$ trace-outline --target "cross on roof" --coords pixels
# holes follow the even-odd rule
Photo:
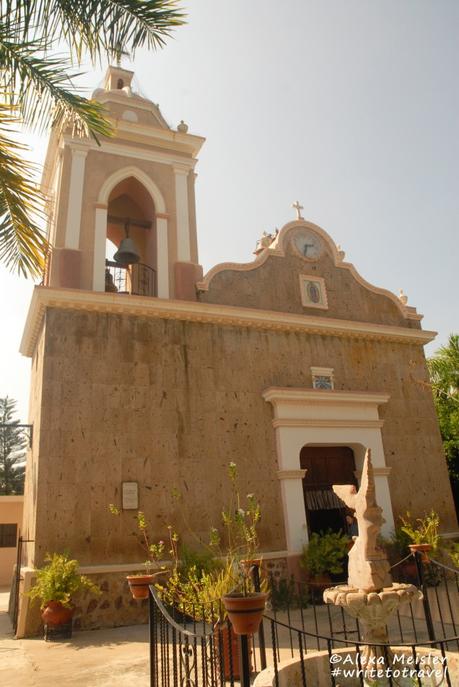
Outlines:
[[[298,220],[302,220],[304,219],[301,214],[301,210],[305,208],[301,205],[300,204],[298,200],[296,202],[292,204],[292,207],[296,209],[297,213],[297,218]]]

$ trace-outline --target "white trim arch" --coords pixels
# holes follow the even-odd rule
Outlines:
[[[157,296],[163,298],[169,298],[169,258],[168,235],[168,223],[165,200],[160,190],[150,176],[140,169],[134,166],[127,166],[116,171],[105,180],[100,189],[95,207],[94,234],[93,291],[105,291],[105,247],[107,220],[107,208],[110,194],[117,185],[124,180],[132,177],[140,183],[150,195],[153,201],[156,215],[157,282]]]
[[[150,176],[140,169],[134,166],[128,166],[118,170],[105,180],[100,189],[97,201],[98,204],[108,204],[109,197],[112,190],[122,181],[128,178],[132,177],[141,183],[150,194],[154,203],[156,213],[166,213],[166,206],[163,196],[161,192]]]
[[[263,392],[263,398],[272,404],[274,411],[273,426],[275,430],[279,473],[288,555],[298,555],[307,541],[307,526],[304,502],[300,461],[300,451],[306,445],[321,446],[327,445],[348,446],[354,450],[357,475],[361,470],[365,449],[370,448],[372,452],[377,500],[383,511],[385,522],[382,533],[388,535],[394,527],[394,522],[388,480],[390,470],[386,467],[381,431],[383,422],[379,417],[378,406],[389,402],[389,395],[384,393],[356,392],[272,387]]]

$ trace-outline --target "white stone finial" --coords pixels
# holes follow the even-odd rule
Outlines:
[[[255,249],[254,254],[257,255],[266,248],[270,246],[277,234],[273,236],[273,235],[265,231],[263,231],[261,238],[257,242],[256,248]]]
[[[183,121],[182,119],[177,127],[177,131],[181,132],[182,133],[187,133],[188,131],[188,125]]]
[[[399,299],[403,305],[406,305],[408,301],[408,297],[404,292],[402,289],[400,289],[398,299],[399,297]]]
[[[336,249],[337,247],[338,258],[341,263],[344,260],[345,256],[345,252],[342,248],[340,244],[337,244]]]
[[[300,204],[298,200],[296,202],[292,204],[292,206],[297,212],[297,219],[300,220],[304,220],[304,219],[301,214],[301,210],[305,208],[301,205]]]

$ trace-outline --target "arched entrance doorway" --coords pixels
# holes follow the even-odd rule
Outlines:
[[[326,532],[327,530],[348,532],[348,525],[346,521],[346,508],[343,502],[337,497],[332,488],[332,484],[353,484],[358,486],[355,474],[356,466],[354,452],[349,446],[309,446],[302,447],[300,454],[300,461],[301,469],[305,469],[306,473],[303,479],[303,491],[306,519],[309,535],[314,532]]]

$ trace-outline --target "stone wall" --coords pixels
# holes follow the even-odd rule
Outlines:
[[[148,599],[142,600],[137,600],[132,597],[126,578],[126,573],[120,572],[111,572],[89,573],[85,572],[86,576],[98,587],[101,593],[97,596],[87,590],[83,590],[76,595],[73,601],[75,609],[73,620],[73,627],[74,631],[124,626],[148,623]],[[283,557],[263,560],[262,567],[264,576],[273,576],[277,583],[281,579],[288,579],[287,559]],[[27,618],[24,636],[37,636],[42,634],[43,626],[41,619],[39,605],[29,603],[27,609]],[[34,582],[33,575],[28,586]]]
[[[101,591],[101,595],[96,597],[86,590],[75,598],[74,630],[84,630],[97,629],[101,627],[114,627],[148,622],[148,599],[142,600],[137,600],[132,597],[125,575],[121,573],[101,573],[89,576],[92,582],[98,586]]]
[[[101,593],[97,596],[87,590],[83,590],[74,596],[73,601],[75,608],[73,620],[73,629],[77,631],[98,629],[102,627],[117,627],[144,623],[148,623],[148,600],[135,600],[132,596],[126,578],[126,573],[118,572],[104,572],[106,573],[87,574],[90,580],[99,588]],[[24,616],[22,635],[28,637],[41,635],[43,631],[43,626],[38,602],[33,604],[21,597],[21,612]],[[28,589],[34,581],[33,574],[28,582]]]
[[[140,556],[134,537],[135,523],[129,511],[116,520],[108,511],[108,503],[120,504],[121,481],[139,481],[140,504],[158,537],[167,537],[167,524],[172,523],[192,542],[186,523],[191,523],[195,533],[206,540],[210,524],[217,525],[228,491],[226,472],[229,461],[236,462],[243,476],[242,493],[255,492],[261,499],[264,516],[259,530],[264,550],[285,550],[284,530],[271,406],[260,395],[269,386],[311,387],[310,366],[334,366],[336,389],[389,392],[391,399],[381,413],[386,416],[382,433],[387,464],[392,467],[390,482],[395,517],[409,509],[415,516],[433,507],[440,512],[444,530],[457,528],[447,474],[422,351],[420,346],[276,331],[266,331],[130,316],[50,309],[47,316],[40,441],[36,488],[40,503],[36,533],[36,565],[47,551],[70,549],[82,565],[138,561]],[[173,486],[183,494],[179,505],[170,497]]]
[[[397,304],[389,297],[371,290],[358,281],[347,267],[335,266],[334,261],[327,248],[319,260],[313,263],[302,259],[291,245],[289,237],[294,235],[294,229],[284,237],[285,257],[272,255],[259,268],[240,271],[225,269],[216,273],[209,283],[209,290],[198,294],[199,300],[203,302],[262,309],[290,313],[296,313],[322,317],[400,326],[410,328],[419,328],[419,321],[406,319]],[[299,274],[324,278],[328,302],[328,309],[309,308],[302,305],[299,284]]]

